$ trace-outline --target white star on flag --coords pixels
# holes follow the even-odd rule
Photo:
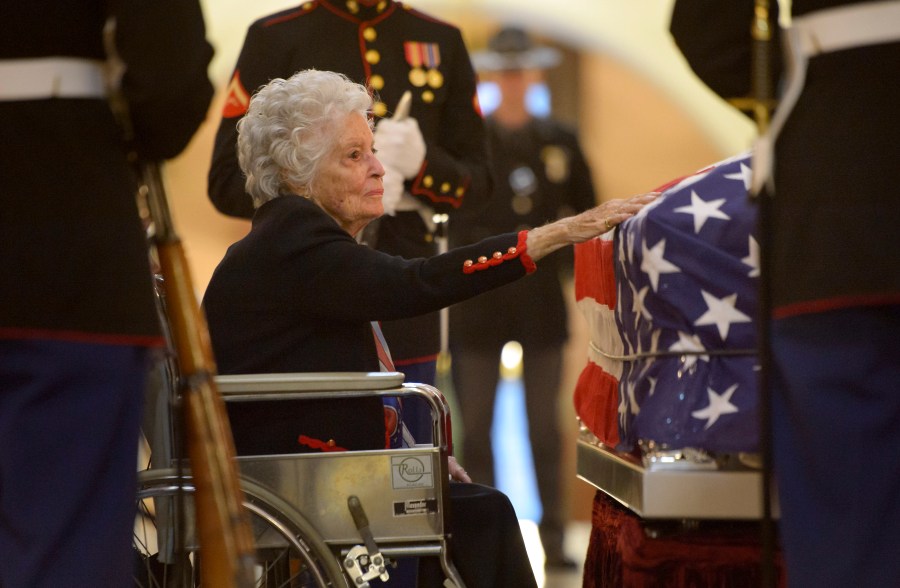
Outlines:
[[[644,273],[648,274],[654,292],[658,290],[659,275],[666,273],[678,273],[682,270],[673,264],[664,259],[665,247],[665,239],[662,239],[649,250],[646,246],[646,241],[642,242],[642,259],[640,268]]]
[[[669,347],[669,351],[696,352],[705,351],[705,349],[700,341],[698,336],[679,331],[678,334],[678,341],[674,343]],[[685,369],[690,369],[696,362],[698,358],[708,362],[710,357],[707,355],[698,355],[694,353],[685,353],[683,362]]]
[[[635,394],[635,386],[634,381],[629,379],[626,383],[626,388],[628,399],[629,408],[632,415],[637,415],[640,411],[640,407],[637,401]]]
[[[727,179],[736,180],[740,180],[743,182],[745,190],[749,190],[752,178],[752,169],[741,161],[740,166],[740,172],[729,174],[724,174],[723,177]]]
[[[694,418],[701,419],[708,419],[704,429],[709,429],[718,419],[722,415],[736,413],[740,410],[730,402],[731,397],[736,390],[738,386],[734,384],[721,394],[716,393],[712,388],[707,388],[709,404],[706,408],[694,411],[691,413]]]
[[[652,397],[654,395],[656,386],[658,379],[653,377],[648,377],[647,380],[649,381],[650,385],[648,393],[648,396]]]
[[[628,407],[626,395],[620,393],[619,397],[620,401],[618,407],[619,424],[623,431],[627,430],[629,421],[628,416]]]
[[[752,268],[748,275],[750,277],[760,277],[760,259],[759,255],[760,251],[759,245],[755,238],[751,235],[749,237],[748,249],[749,251],[748,256],[744,257],[741,261]]]
[[[638,291],[632,282],[628,282],[631,289],[633,298],[632,305],[632,312],[635,313],[635,326],[640,317],[642,317],[648,321],[652,320],[652,315],[646,308],[644,301],[649,291],[649,287],[645,286]]]
[[[694,228],[695,234],[699,233],[702,227],[709,218],[715,218],[725,220],[730,220],[730,217],[719,209],[726,201],[725,197],[707,202],[703,200],[695,191],[691,191],[691,205],[675,208],[674,212],[686,213],[694,216]]]
[[[751,322],[751,318],[735,308],[737,294],[732,294],[720,299],[705,291],[701,290],[701,293],[709,309],[694,322],[694,326],[716,325],[719,333],[724,342],[727,338],[731,324]]]

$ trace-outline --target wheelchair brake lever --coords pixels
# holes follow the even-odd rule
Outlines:
[[[368,580],[379,577],[386,582],[389,578],[384,557],[377,546],[369,526],[369,522],[359,498],[355,495],[351,495],[348,499],[348,508],[356,526],[365,544],[365,549],[362,545],[351,548],[344,560],[344,567],[356,586],[369,587]]]

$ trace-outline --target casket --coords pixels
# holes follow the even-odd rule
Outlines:
[[[755,206],[746,192],[750,181],[749,152],[725,160],[663,186],[658,200],[608,234],[575,247],[575,284],[577,304],[590,329],[588,360],[575,390],[575,408],[583,427],[578,456],[579,475],[644,517],[757,519],[761,513],[760,484],[755,455],[759,448],[757,335],[755,322],[759,270]]]

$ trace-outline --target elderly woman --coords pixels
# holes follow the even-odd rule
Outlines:
[[[556,249],[604,233],[639,210],[653,195],[606,203],[582,214],[527,231],[504,234],[428,259],[401,259],[361,245],[354,239],[367,224],[381,215],[384,169],[376,156],[370,112],[373,101],[366,88],[336,73],[307,70],[286,79],[274,79],[253,96],[248,112],[239,125],[238,154],[256,210],[248,236],[231,246],[212,278],[203,301],[219,371],[223,374],[326,371],[379,371],[378,321],[408,317],[438,309],[521,278],[536,269],[535,262]],[[308,402],[295,406],[285,403],[242,404],[239,414],[231,413],[239,453],[268,453],[384,447],[386,434],[380,399]],[[520,583],[513,570],[504,568],[504,555],[482,556],[497,568],[492,574],[479,564],[476,574],[466,573],[466,565],[454,558],[469,586],[514,585],[534,585],[530,570],[525,569]],[[398,124],[416,124],[413,118]],[[460,510],[454,502],[455,520]]]

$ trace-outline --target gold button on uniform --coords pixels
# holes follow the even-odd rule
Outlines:
[[[371,49],[365,52],[365,57],[366,61],[370,64],[374,65],[380,62],[380,54],[377,50]]]
[[[369,86],[375,90],[380,90],[384,88],[385,82],[383,77],[377,74],[370,76],[369,82]]]
[[[449,183],[447,182],[446,182],[441,185],[440,189],[442,193],[447,193],[450,191],[451,187]]]
[[[384,117],[387,112],[387,107],[385,103],[381,102],[376,102],[373,106],[373,114],[378,117]]]
[[[427,90],[422,93],[422,99],[425,103],[429,103],[433,102],[434,98],[434,93],[429,90]]]
[[[462,197],[465,193],[465,188],[461,186],[456,189],[455,193],[457,197]]]
[[[377,36],[376,30],[372,27],[366,27],[363,31],[363,38],[367,41],[371,42],[376,40]]]
[[[428,175],[423,178],[423,184],[426,188],[430,188],[433,184],[434,180],[432,176]]]

